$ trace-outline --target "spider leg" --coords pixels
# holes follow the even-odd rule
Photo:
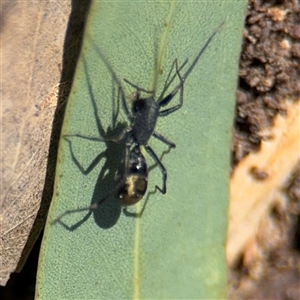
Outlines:
[[[164,87],[157,101],[159,103],[164,99],[167,97],[163,98],[163,97],[165,93],[176,77],[177,75],[176,73],[173,75],[171,79],[170,78],[172,72],[174,67],[175,64],[176,66],[177,60],[178,59],[175,59],[172,65],[166,80],[165,83]],[[182,64],[178,70],[179,71],[187,64],[188,60],[187,58],[183,64]],[[164,106],[168,104],[169,102],[167,103],[166,104],[162,104],[159,106]],[[168,100],[170,101],[172,99]]]
[[[222,22],[215,30],[208,39],[204,45],[201,49],[197,56],[196,56],[194,60],[188,69],[185,73],[183,77],[183,80],[187,80],[186,79],[191,72],[195,66],[206,49],[214,37],[219,31],[223,26],[225,23],[226,22]]]
[[[151,194],[155,194],[156,190],[155,188],[155,190],[148,193],[147,197],[144,202],[142,209],[141,208],[140,212],[131,212],[127,210],[127,207],[124,207],[123,209],[123,213],[128,217],[141,218],[145,210],[149,199]]]
[[[119,86],[118,88],[118,93],[117,100],[118,98],[117,105],[114,100],[113,102],[112,117],[112,128],[114,129],[116,128],[117,120],[119,114],[120,106],[120,95],[121,91]],[[114,99],[115,98],[113,94],[113,101]]]
[[[167,172],[164,166],[158,157],[149,145],[144,145],[145,148],[148,153],[155,161],[158,165],[161,170],[163,178],[163,184],[162,188],[161,188],[156,185],[156,188],[163,194],[167,193],[166,192],[166,186],[167,176]]]
[[[126,102],[126,98],[122,87],[120,86],[118,87],[119,91],[121,91],[121,95],[123,107],[127,116],[131,122],[133,119],[133,115],[131,114]]]
[[[175,148],[176,146],[175,144],[166,138],[162,135],[155,131],[154,130],[153,135],[154,137],[163,142],[172,148]]]
[[[159,116],[165,116],[170,114],[181,108],[183,104],[183,99],[184,81],[185,79],[181,77],[180,72],[179,74],[178,64],[177,60],[175,61],[176,67],[176,73],[180,80],[180,82],[169,95],[164,98],[159,104],[161,105],[159,106],[164,106],[168,104],[174,97],[177,93],[180,88],[180,95],[179,104],[175,105],[175,106],[168,109],[163,110],[159,112]]]
[[[159,102],[160,107],[161,106],[165,106],[170,103],[170,102],[176,94],[180,88],[180,100],[179,104],[166,110],[160,111],[159,116],[166,116],[174,112],[182,107],[183,101],[183,86],[185,81],[194,68],[197,63],[204,52],[214,37],[217,33],[223,26],[225,22],[222,22],[215,30],[208,39],[189,67],[188,69],[182,77],[179,72],[184,65],[185,65],[187,61],[179,68],[178,67],[177,59],[173,64],[174,65],[175,63],[176,67],[176,74],[172,78],[177,75],[180,79],[180,83],[175,87],[173,91]],[[172,71],[173,67],[173,65],[171,69]]]

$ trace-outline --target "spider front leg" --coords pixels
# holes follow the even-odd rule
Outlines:
[[[179,72],[178,63],[177,58],[174,63],[175,63],[176,69],[176,73],[179,78],[180,82],[173,90],[173,91],[164,98],[159,102],[159,106],[162,107],[168,105],[180,89],[180,95],[179,104],[175,105],[175,106],[165,110],[163,110],[159,112],[159,116],[166,116],[176,111],[182,107],[183,103],[183,94],[184,84],[184,80],[181,76]],[[185,65],[186,61],[185,63],[182,65]]]
[[[173,73],[173,69],[177,62],[177,59],[175,59],[171,67],[164,85],[164,87],[159,97],[158,98],[157,102],[160,103],[162,100],[165,93],[176,77],[177,76],[177,72],[171,77],[172,71]],[[187,58],[184,63],[178,68],[178,72],[182,70],[185,65],[187,64],[188,60]],[[171,78],[170,80],[170,76]]]

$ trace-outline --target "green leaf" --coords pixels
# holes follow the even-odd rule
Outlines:
[[[85,211],[68,214],[55,224],[51,223],[63,212],[81,207],[88,206],[101,198],[116,185],[114,178],[123,158],[124,145],[100,142],[76,136],[61,139],[56,177],[55,192],[46,227],[40,256],[36,296],[40,299],[216,299],[226,298],[226,268],[224,248],[227,222],[230,141],[241,36],[245,1],[160,1],[124,1],[114,2],[94,1],[91,8],[81,55],[78,64],[63,128],[63,135],[79,135],[87,137],[117,136],[129,123],[118,97],[118,84],[121,83],[129,105],[135,94],[135,89],[123,81],[123,77],[146,90],[156,89],[156,98],[162,90],[173,62],[177,58],[180,66],[189,59],[180,74],[184,74],[209,38],[221,23],[225,22],[213,38],[184,83],[184,103],[182,108],[169,116],[159,118],[156,130],[176,144],[176,148],[169,151],[167,145],[152,137],[149,143],[161,159],[168,172],[167,193],[163,195],[155,190],[155,185],[162,185],[162,176],[159,167],[151,168],[154,164],[152,158],[145,154],[150,169],[147,195],[140,204],[127,208],[131,212],[139,212],[148,194],[150,196],[142,218],[134,218],[124,214],[116,197],[112,197],[101,205],[97,211],[89,214]],[[169,108],[179,101],[178,94],[171,103]],[[176,77],[168,92],[179,83]]]

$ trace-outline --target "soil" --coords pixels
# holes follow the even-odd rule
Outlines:
[[[234,166],[248,154],[254,151],[258,151],[263,137],[258,133],[262,130],[273,125],[273,120],[278,113],[285,114],[284,102],[287,97],[296,100],[300,97],[299,63],[300,57],[300,9],[298,1],[294,0],[278,1],[266,1],[250,0],[248,6],[245,23],[243,45],[240,59],[239,82],[236,100],[236,113],[234,130],[232,162]]]
[[[272,127],[276,114],[285,114],[285,101],[288,99],[292,101],[299,101],[300,93],[300,4],[297,0],[267,1],[251,0],[248,4],[244,33],[243,45],[240,59],[239,86],[237,91],[236,114],[233,138],[232,169],[238,166],[239,162],[250,153],[259,151],[262,140],[266,138],[261,133],[265,129]],[[250,261],[245,252],[237,265],[230,270],[230,299],[272,299],[293,300],[300,299],[300,163],[290,178],[290,183],[284,188],[288,201],[285,206],[276,206],[272,212],[273,225],[280,234],[279,238],[269,233],[263,243],[268,247],[262,247],[258,241],[255,247],[259,255]]]

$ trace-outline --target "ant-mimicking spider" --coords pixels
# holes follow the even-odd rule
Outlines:
[[[180,109],[183,104],[183,94],[185,81],[214,37],[223,25],[223,21],[215,30],[208,39],[183,76],[181,76],[180,71],[187,64],[188,58],[179,68],[177,59],[175,59],[169,72],[163,89],[157,101],[155,99],[155,91],[148,91],[132,83],[124,77],[124,81],[136,89],[136,93],[131,113],[126,102],[125,95],[121,92],[122,104],[125,112],[131,124],[122,131],[120,135],[114,138],[92,138],[93,140],[117,143],[125,141],[125,155],[124,160],[119,170],[117,178],[118,183],[109,193],[90,206],[66,211],[52,222],[54,223],[58,221],[67,214],[88,210],[95,210],[105,201],[110,198],[113,194],[117,193],[122,206],[127,206],[135,204],[141,200],[147,191],[148,170],[145,158],[141,152],[140,147],[143,146],[147,152],[154,160],[158,165],[162,173],[163,181],[162,188],[156,185],[156,187],[162,194],[166,194],[167,171],[166,169],[156,154],[148,144],[149,139],[153,136],[167,145],[171,148],[175,148],[177,146],[162,135],[155,131],[156,124],[159,117],[164,117]],[[179,103],[173,107],[161,110],[161,109],[169,104],[178,92],[180,89]],[[179,78],[179,83],[168,95],[164,97],[166,91],[174,80],[176,76]],[[141,91],[151,95],[145,98],[140,98]],[[176,73],[170,78],[173,71],[174,65]],[[76,134],[74,135],[68,135],[65,137],[74,136],[83,137]],[[144,211],[145,204],[142,211],[139,215]],[[123,89],[120,84],[119,89]]]

